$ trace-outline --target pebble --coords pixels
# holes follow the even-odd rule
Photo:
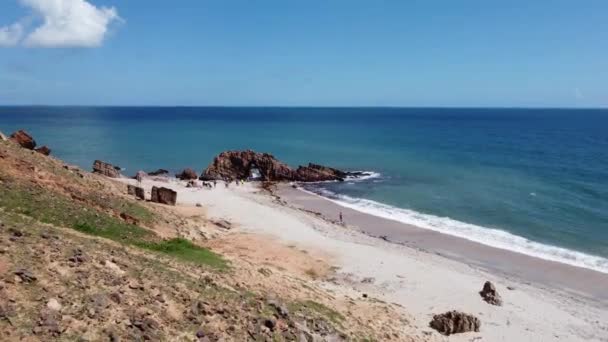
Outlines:
[[[54,298],[51,298],[47,303],[47,308],[48,308],[55,311],[60,311],[62,308],[62,306],[58,300]]]

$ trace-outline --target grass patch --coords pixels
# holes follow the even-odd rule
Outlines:
[[[218,255],[205,248],[199,247],[184,239],[161,240],[154,232],[135,225],[128,224],[121,219],[115,217],[64,196],[30,184],[24,184],[13,182],[8,183],[6,179],[0,186],[0,206],[11,212],[28,216],[40,222],[74,229],[85,234],[101,237],[129,245],[172,256],[178,259],[223,270],[228,267],[227,262]],[[106,207],[119,207],[121,212],[125,212],[143,221],[150,221],[154,220],[154,214],[147,209],[134,203],[106,198]]]
[[[141,242],[135,243],[136,246],[153,251],[169,255],[187,261],[210,266],[220,269],[224,269],[228,267],[227,262],[220,256],[205,248],[200,247],[185,239],[181,238],[176,238],[159,242]]]

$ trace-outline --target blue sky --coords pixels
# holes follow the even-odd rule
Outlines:
[[[136,0],[54,0],[65,5],[53,9],[47,0],[3,0],[0,6],[0,92],[0,104],[101,105],[226,105],[395,106],[608,107],[608,1],[517,0],[503,1],[478,0],[436,1],[278,0],[274,1]],[[85,13],[68,17],[68,24],[63,26],[66,7]],[[87,27],[81,17],[93,15],[99,26]]]

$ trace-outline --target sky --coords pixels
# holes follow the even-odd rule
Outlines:
[[[2,0],[0,4],[0,105],[31,105],[300,106],[561,107],[608,107],[608,0],[518,0],[500,1],[478,0],[363,1],[355,0],[212,0]]]

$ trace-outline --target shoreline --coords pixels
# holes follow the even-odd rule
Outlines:
[[[479,317],[482,323],[481,331],[454,335],[447,338],[441,337],[436,340],[469,341],[482,338],[489,341],[604,341],[608,328],[608,304],[588,294],[573,295],[573,291],[562,291],[542,286],[524,277],[506,276],[501,272],[478,266],[455,254],[428,251],[416,246],[429,231],[416,228],[415,240],[403,245],[389,242],[366,234],[360,229],[351,229],[333,222],[317,212],[334,213],[338,205],[322,198],[282,185],[273,195],[255,183],[225,188],[222,182],[214,189],[187,188],[182,181],[160,182],[148,179],[141,183],[148,194],[153,185],[171,188],[177,192],[177,208],[193,208],[200,205],[209,220],[226,220],[232,224],[226,235],[249,240],[248,244],[261,252],[279,244],[286,248],[301,251],[317,262],[328,265],[331,272],[322,278],[312,278],[315,284],[328,291],[333,297],[353,301],[383,302],[392,305],[408,317],[407,325],[412,327],[411,334],[431,338],[438,337],[429,325],[433,315],[453,310],[469,313]],[[494,283],[503,300],[503,306],[494,306],[483,301],[479,293],[485,281]],[[265,267],[281,268],[280,262],[299,262],[295,260],[274,260],[265,258]],[[349,223],[354,220],[353,213],[339,206]],[[134,180],[122,179],[123,183],[134,183]],[[392,221],[401,229],[402,224]],[[312,203],[321,207],[316,210]]]
[[[337,202],[306,190],[280,184],[277,188],[277,195],[291,205],[304,210],[321,214],[324,217],[338,217],[338,212],[342,212],[348,227],[371,237],[376,238],[395,244],[435,254],[485,270],[492,273],[498,273],[508,278],[514,278],[524,282],[530,282],[544,287],[567,292],[573,295],[581,296],[592,301],[598,301],[608,308],[608,294],[605,290],[608,285],[608,274],[585,268],[540,258],[517,252],[494,247],[452,235],[446,234],[363,212],[341,205]]]

